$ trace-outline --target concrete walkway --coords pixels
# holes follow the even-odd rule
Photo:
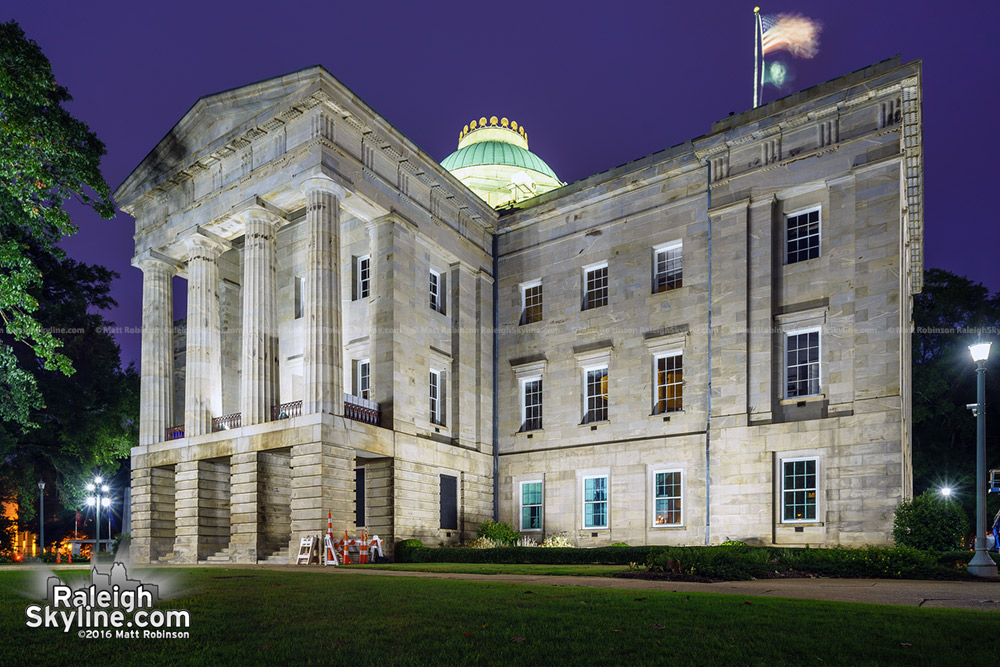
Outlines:
[[[217,564],[202,565],[136,566],[134,572],[162,567],[233,568],[296,572],[322,572],[334,576],[349,574],[386,577],[404,577],[517,583],[533,585],[572,586],[647,591],[690,592],[839,601],[924,607],[954,608],[1000,612],[1000,580],[964,581],[798,578],[706,583],[663,581],[584,576],[482,574],[400,571],[318,566]],[[54,565],[52,569],[87,569],[87,565]],[[35,566],[0,566],[0,570],[24,570]]]

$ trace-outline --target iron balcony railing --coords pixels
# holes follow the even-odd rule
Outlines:
[[[378,426],[380,425],[380,408],[379,404],[373,401],[349,394],[344,393],[344,413],[346,418]]]
[[[232,413],[234,414],[226,415],[221,417],[213,418],[212,423],[212,428],[213,432],[240,428],[241,424],[241,413]]]
[[[273,421],[301,416],[302,412],[302,400],[279,404],[272,406],[272,413],[271,417]]]
[[[165,440],[169,441],[172,440],[184,438],[184,425],[178,425],[165,428]]]

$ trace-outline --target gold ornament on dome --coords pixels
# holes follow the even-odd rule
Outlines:
[[[469,129],[469,125],[465,125],[463,129],[463,133],[468,133]]]
[[[477,127],[477,123],[474,119],[470,124],[470,126],[471,130],[475,130]]]
[[[509,123],[508,118],[505,117],[501,118],[500,123],[502,127],[507,128],[509,127]]]
[[[518,124],[515,122],[517,121],[511,121],[510,126],[512,130],[518,130]]]
[[[484,127],[487,125],[487,121],[486,117],[481,117],[479,121],[479,123],[480,127]]]
[[[525,136],[525,132],[523,126],[518,128],[519,132],[519,133],[522,137]]]
[[[498,122],[498,118],[496,116],[492,116],[490,119],[490,125],[493,126],[497,126]]]

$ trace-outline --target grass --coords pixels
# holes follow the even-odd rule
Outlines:
[[[74,633],[24,627],[27,600],[15,594],[27,588],[29,572],[0,571],[0,664],[92,664],[376,664],[634,664],[659,663],[706,665],[897,664],[992,664],[1000,615],[992,612],[920,608],[706,594],[695,594],[372,576],[344,573],[217,569],[157,569],[175,578],[185,592],[163,605],[191,611],[190,638],[170,640],[78,639]]]
[[[504,574],[521,575],[549,575],[611,577],[620,572],[627,570],[627,565],[580,565],[508,564],[470,563],[396,563],[394,564],[364,565],[350,565],[351,569],[357,568],[402,571],[425,572],[464,573],[488,575]]]

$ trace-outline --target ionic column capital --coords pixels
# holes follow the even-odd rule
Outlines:
[[[347,190],[342,186],[327,176],[318,175],[309,177],[302,182],[300,186],[300,190],[307,195],[314,192],[322,192],[331,194],[342,201],[347,195]]]

